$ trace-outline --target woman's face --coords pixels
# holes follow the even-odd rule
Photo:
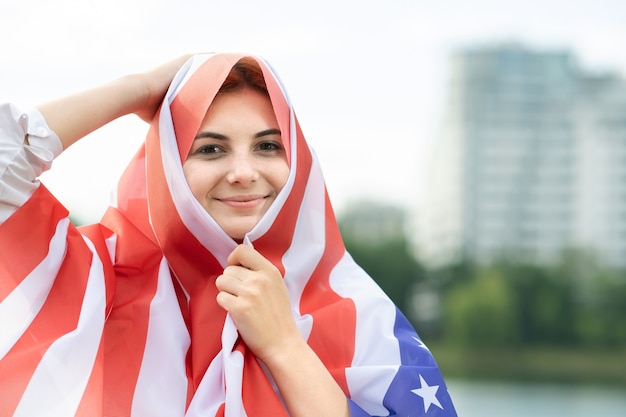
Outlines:
[[[285,150],[282,143],[280,131],[269,98],[261,93],[247,88],[218,95],[212,103],[193,142],[188,156],[183,165],[184,174],[192,192],[200,203],[229,236],[236,240],[240,240],[253,228],[268,209],[285,183],[289,174],[289,169]]]

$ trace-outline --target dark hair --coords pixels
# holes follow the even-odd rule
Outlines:
[[[250,88],[269,96],[267,88],[261,68],[255,60],[248,57],[244,57],[237,62],[233,67],[219,90],[217,94],[229,93],[244,88]]]

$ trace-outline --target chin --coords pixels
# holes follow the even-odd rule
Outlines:
[[[249,222],[242,221],[235,225],[231,225],[234,227],[223,227],[223,229],[230,237],[236,241],[241,242],[247,233],[251,231],[256,225],[257,221]]]
[[[225,230],[228,235],[234,240],[238,242],[241,242],[245,236],[247,232],[248,231],[232,230]]]

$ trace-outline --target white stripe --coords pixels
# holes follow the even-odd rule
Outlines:
[[[167,263],[164,257],[159,267],[157,292],[151,302],[146,345],[134,396],[131,415],[136,416],[170,417],[184,415],[186,406],[187,384],[185,361],[190,341],[189,335],[180,310]]]
[[[308,339],[312,324],[310,315],[301,316],[300,305],[302,294],[309,278],[317,267],[325,249],[325,190],[324,181],[316,158],[313,154],[313,160],[309,180],[305,191],[294,231],[294,236],[290,247],[283,256],[283,264],[285,268],[285,282],[289,292],[293,313],[303,338]]]
[[[280,77],[277,72],[272,66],[272,65],[263,58],[259,56],[255,56],[256,59],[264,63],[266,67],[270,70],[270,72],[273,76],[281,90],[281,92],[284,97],[289,108],[292,109],[292,103],[288,94],[287,90],[284,85]]]
[[[222,352],[219,352],[209,366],[196,391],[185,416],[186,417],[215,417],[218,409],[225,400],[225,391],[223,365],[223,357]]]
[[[93,255],[87,285],[82,304],[77,328],[56,340],[45,353],[30,381],[15,412],[14,417],[25,417],[70,416],[75,414],[92,371],[101,340],[104,324],[104,313],[106,302],[103,266],[92,243],[88,239],[83,238]]]
[[[372,416],[385,416],[389,415],[388,409],[383,406],[383,399],[393,379],[398,371],[399,365],[387,365],[385,366],[363,366],[359,367],[355,366],[346,369],[346,376],[349,388],[353,401]]]
[[[225,402],[225,417],[246,417],[246,413],[243,407],[243,399],[242,389],[244,357],[240,352],[233,349],[238,337],[238,332],[231,317],[227,314],[221,337],[222,349],[211,362],[197,389],[185,417],[214,417],[221,404]]]
[[[108,251],[110,261],[111,265],[115,263],[115,255],[117,244],[117,234],[112,234],[110,237],[105,239],[105,245]],[[109,304],[108,309],[105,313],[105,321],[107,321],[110,314],[112,313],[113,306]]]
[[[203,54],[198,54],[191,57],[178,72],[173,80],[170,84],[170,86],[166,95],[168,99],[168,104],[171,104],[176,96],[189,79],[197,70],[200,67],[207,61],[215,56],[215,53],[207,53]]]
[[[396,373],[401,360],[400,355],[399,343],[393,332],[396,318],[396,308],[375,282],[354,262],[347,252],[331,273],[331,286],[339,295],[350,298],[354,301],[356,309],[356,323],[355,350],[352,366],[346,370],[346,376],[352,399],[356,403],[371,415],[384,416],[389,414],[388,410],[383,405],[383,399]]]
[[[233,349],[239,334],[230,314],[227,314],[222,334],[222,351],[224,363],[224,380],[227,388],[225,394],[225,417],[246,417],[247,415],[243,406],[243,389],[242,391],[244,356],[238,351]]]
[[[114,263],[117,244],[117,234],[112,234],[110,237],[105,239],[105,242],[111,263]]]
[[[66,247],[66,240],[69,223],[69,218],[63,218],[57,224],[55,232],[50,242],[47,256],[42,261],[0,304],[0,359],[2,359],[22,335],[39,312],[47,297],[64,258]]]

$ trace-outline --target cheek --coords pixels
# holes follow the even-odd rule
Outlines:
[[[274,170],[275,175],[274,176],[274,181],[275,186],[279,191],[283,188],[287,181],[290,172],[289,167],[286,162],[282,164]]]
[[[185,163],[183,166],[183,170],[185,178],[190,189],[193,195],[198,199],[205,194],[208,187],[208,180],[206,175],[196,164],[190,163]]]

